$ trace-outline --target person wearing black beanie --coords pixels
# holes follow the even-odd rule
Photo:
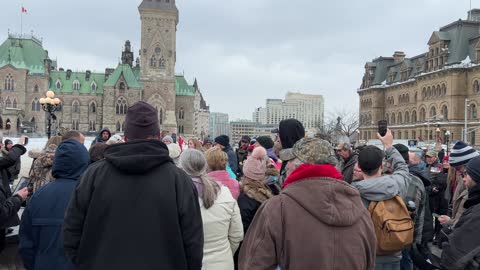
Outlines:
[[[305,137],[305,129],[302,123],[299,121],[295,119],[285,119],[287,120],[282,120],[279,125],[279,135],[282,146],[283,149],[287,149],[292,148],[295,143],[304,137]]]
[[[237,157],[235,153],[230,145],[230,138],[226,135],[220,135],[214,139],[215,144],[219,145],[222,150],[226,153],[227,153],[228,159],[228,166],[229,164],[231,170],[235,173],[238,171],[238,164]]]
[[[466,172],[463,177],[464,184],[468,189],[468,198],[464,205],[465,211],[455,226],[453,232],[449,235],[448,242],[444,246],[441,259],[443,269],[478,269],[478,264],[480,257],[480,236],[477,232],[480,225],[480,156],[470,160],[466,166]],[[471,267],[476,264],[477,267]]]

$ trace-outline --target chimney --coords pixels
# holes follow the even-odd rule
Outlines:
[[[469,12],[468,16],[468,20],[471,21],[480,22],[480,9],[471,9]]]
[[[406,56],[404,52],[398,51],[396,51],[393,56],[394,60],[395,63],[399,63],[404,61],[405,57]]]
[[[105,71],[105,81],[107,81],[109,77],[114,71],[114,69],[110,68],[106,68]]]
[[[72,70],[68,69],[67,68],[66,80],[70,80],[72,72]]]
[[[89,70],[86,71],[85,80],[88,81],[89,81],[91,76],[91,71]]]

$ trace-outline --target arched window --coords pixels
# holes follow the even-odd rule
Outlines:
[[[398,113],[398,119],[397,117],[398,124],[403,124],[403,121],[401,112]]]
[[[5,100],[5,108],[12,108],[12,106],[11,102],[10,97],[6,97],[8,98]]]
[[[415,103],[416,102],[418,97],[418,93],[416,92],[415,91],[414,98]]]
[[[389,123],[387,124],[392,124],[390,122],[390,118],[388,112],[385,116],[385,120]]]
[[[15,108],[16,110],[17,106],[17,103],[16,98],[13,99],[12,108]]]
[[[417,114],[415,110],[412,112],[412,123],[416,123],[417,121]]]
[[[402,139],[402,131],[398,131],[398,139]]]
[[[117,100],[116,105],[116,114],[119,115],[125,115],[127,113],[128,107],[126,99],[123,97],[121,97]]]
[[[80,113],[80,104],[79,102],[75,100],[74,102],[73,100],[72,107],[72,113]]]
[[[125,83],[124,82],[120,82],[119,87],[120,90],[123,91],[125,90]]]
[[[34,88],[34,92],[39,92],[39,88],[38,85],[35,85]]]
[[[152,56],[150,60],[150,67],[155,68],[157,65],[157,61],[155,56]]]
[[[431,87],[428,87],[427,90],[427,98],[431,98],[432,96],[432,92]]]
[[[445,104],[443,107],[442,105],[441,113],[442,115],[444,120],[447,120],[448,118],[448,108]]]
[[[57,79],[55,86],[56,84],[56,89],[61,89],[62,88],[62,84],[59,79],[58,81]]]
[[[397,124],[396,123],[395,117],[395,113],[392,113],[391,118],[390,124],[391,123],[393,125]]]
[[[426,120],[426,109],[424,108],[423,107],[420,111],[420,121],[422,121],[422,122]]]
[[[98,87],[96,83],[94,82],[92,82],[91,86],[91,90],[92,92],[96,92]]]
[[[116,126],[116,130],[117,132],[121,132],[121,125],[119,121],[117,121]]]
[[[442,95],[445,96],[446,96],[447,92],[446,85],[444,84],[442,84]]]
[[[159,61],[159,68],[161,69],[165,69],[165,60],[162,56]]]
[[[78,91],[80,90],[80,82],[77,80],[76,79],[73,83],[73,90]]]
[[[409,103],[410,102],[410,98],[408,92],[406,95],[406,102]]]
[[[431,117],[429,118],[433,118],[437,115],[436,111],[436,108],[433,106],[434,107],[431,107],[429,116]]]
[[[40,104],[38,99],[36,97],[32,102],[32,111],[37,112],[35,111],[40,111]]]
[[[427,94],[426,93],[426,88],[423,88],[422,93],[422,98],[425,99]]]
[[[5,82],[4,89],[10,91],[14,91],[14,80],[11,74],[8,74],[5,79]]]
[[[480,86],[478,80],[475,80],[473,86],[473,92],[475,93],[479,93],[480,91]]]
[[[179,119],[182,119],[183,121],[185,114],[183,107],[181,107],[178,114]]]
[[[475,104],[470,104],[470,119],[477,119],[477,108]]]
[[[91,102],[89,108],[90,106],[90,113],[96,113],[96,106],[95,102]]]
[[[404,122],[407,124],[411,123],[410,122],[410,115],[408,111],[406,112],[405,113],[405,117]]]

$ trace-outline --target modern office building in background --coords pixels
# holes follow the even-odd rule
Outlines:
[[[257,123],[267,125],[278,125],[281,120],[292,118],[297,119],[303,123],[306,129],[319,128],[323,126],[324,122],[324,99],[322,95],[305,94],[293,92],[288,92],[286,95],[284,100],[280,99],[266,99],[266,106],[255,109],[252,120]]]

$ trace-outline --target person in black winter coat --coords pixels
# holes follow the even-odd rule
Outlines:
[[[228,158],[228,163],[230,167],[230,168],[235,174],[238,170],[238,162],[236,153],[235,153],[230,145],[230,138],[225,135],[221,135],[217,137],[214,139],[215,143],[221,147],[223,151],[227,154]]]
[[[95,138],[92,142],[91,145],[92,146],[97,143],[105,143],[109,140],[112,135],[109,129],[107,128],[103,128]]]
[[[292,149],[296,142],[305,137],[305,129],[302,123],[295,119],[287,119],[281,121],[279,125],[278,133],[282,149],[283,150]],[[281,161],[283,159],[282,165],[280,171],[280,183],[283,183],[286,178],[286,170],[288,162],[285,158],[282,159],[282,152],[281,150],[279,154]]]
[[[469,193],[469,197],[464,205],[466,210],[461,217],[448,239],[448,243],[445,243],[442,255],[442,266],[446,269],[452,270],[463,269],[478,269],[478,260],[480,253],[479,247],[480,245],[480,234],[477,232],[480,227],[480,156],[469,161],[466,167],[466,174],[463,179],[465,185],[468,189]]]
[[[144,102],[138,102],[128,109],[126,117],[125,143],[109,146],[104,154],[105,158],[92,164],[81,178],[68,207],[63,230],[65,251],[72,260],[76,270],[125,269],[199,270],[202,266],[203,252],[203,226],[197,191],[190,177],[175,165],[169,155],[167,146],[161,141],[157,109]]]
[[[19,245],[19,251],[26,269],[30,270],[55,269],[60,269],[64,270],[73,269],[73,265],[71,261],[65,254],[63,246],[62,231],[62,226],[65,213],[72,194],[77,184],[77,181],[87,168],[90,162],[90,157],[84,145],[73,139],[69,139],[61,144],[56,150],[52,170],[52,174],[55,180],[41,188],[33,195],[23,213],[19,233],[20,244]]]
[[[16,163],[26,151],[25,147],[23,146],[25,138],[22,136],[17,144],[12,147],[7,156],[0,157],[0,181],[1,179],[0,189],[0,252],[4,249],[6,244],[5,240],[6,233],[6,229],[19,224],[19,219],[17,213],[19,210],[23,201],[28,197],[28,188],[24,188],[12,196],[12,192],[9,185],[9,182],[11,175],[8,168]]]

